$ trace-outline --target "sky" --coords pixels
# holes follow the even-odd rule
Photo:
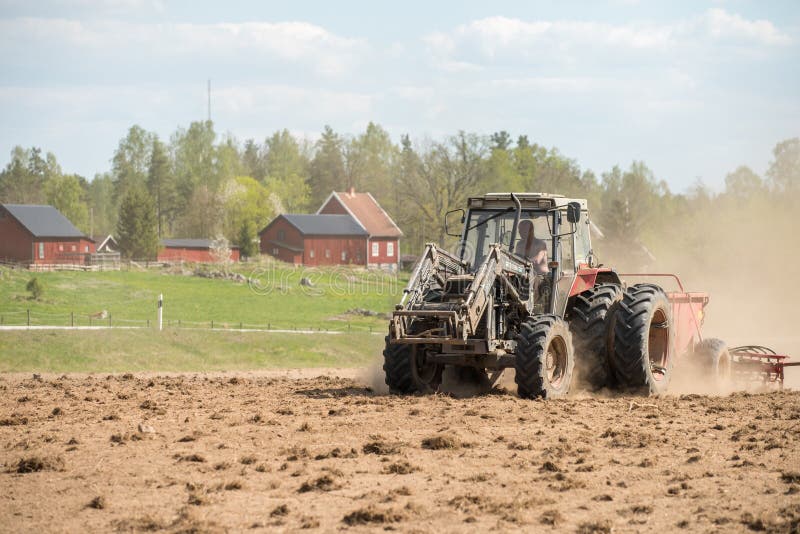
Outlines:
[[[0,165],[5,166],[15,145],[36,146],[55,154],[64,171],[90,177],[110,169],[110,157],[134,123],[167,139],[178,128],[208,117],[207,82],[211,79],[211,117],[218,132],[261,141],[280,128],[315,141],[326,124],[341,134],[359,135],[371,120],[385,128],[397,142],[403,133],[416,140],[442,139],[461,130],[487,135],[502,130],[558,150],[597,174],[643,160],[674,192],[684,192],[699,182],[720,191],[726,175],[744,164],[764,176],[777,142],[800,135],[800,1],[684,1],[608,0],[563,2],[521,1],[298,1],[40,0],[0,0]]]

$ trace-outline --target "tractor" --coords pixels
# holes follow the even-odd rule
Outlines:
[[[513,368],[519,397],[554,399],[566,395],[576,381],[591,389],[608,388],[659,395],[666,391],[677,359],[684,357],[711,381],[726,381],[735,373],[762,377],[764,381],[782,383],[786,356],[758,346],[728,349],[721,340],[703,339],[700,331],[708,294],[685,291],[677,276],[662,274],[622,274],[598,264],[591,245],[589,212],[586,200],[541,193],[493,193],[468,199],[467,209],[452,210],[445,215],[445,233],[461,238],[452,252],[428,242],[392,315],[384,352],[385,380],[392,393],[403,394],[440,392],[445,370],[451,368],[461,378],[494,385],[505,369]],[[668,292],[652,280],[675,282],[676,289]],[[458,233],[449,231],[457,223],[461,227]]]

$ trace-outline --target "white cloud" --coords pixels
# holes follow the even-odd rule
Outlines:
[[[790,37],[776,28],[770,21],[758,19],[753,21],[745,19],[737,14],[731,14],[720,8],[715,8],[707,11],[705,18],[709,34],[716,38],[726,38],[746,40],[768,45],[784,45],[792,42]]]
[[[72,48],[79,52],[108,54],[124,58],[145,54],[157,55],[159,59],[178,56],[198,59],[227,57],[233,60],[245,57],[259,56],[288,63],[300,63],[320,74],[336,76],[350,71],[367,52],[366,44],[361,40],[338,36],[317,25],[305,22],[255,22],[210,24],[174,23],[147,24],[105,20],[82,20],[28,17],[24,18],[0,20],[0,49],[6,52],[16,49],[22,51],[29,45],[56,47],[60,50]]]
[[[680,49],[685,50],[728,43],[769,47],[791,43],[790,37],[767,20],[750,20],[715,7],[698,16],[675,22],[658,24],[643,22],[632,22],[621,24],[573,20],[539,20],[529,21],[499,16],[478,19],[445,32],[436,32],[424,37],[423,41],[442,69],[448,71],[452,70],[452,65],[483,65],[507,62],[533,61],[538,63],[550,61],[575,63],[584,58],[593,58],[598,54],[634,54],[638,52],[671,54]]]

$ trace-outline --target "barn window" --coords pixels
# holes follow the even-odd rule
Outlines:
[[[85,245],[85,252],[88,253],[89,251],[89,246],[87,245]]]
[[[64,248],[63,249],[63,244],[59,244],[58,248],[59,252],[63,252]]]
[[[43,241],[38,244],[39,259],[44,259],[45,257],[45,249]]]
[[[346,251],[342,251],[341,254],[341,261],[344,262],[347,260],[347,253]]]
[[[387,245],[386,255],[390,257],[394,256],[394,243],[392,242],[388,242]]]
[[[71,251],[74,252],[78,249],[77,248],[75,244],[71,245]]]
[[[330,258],[331,256],[330,251],[329,249],[325,249],[325,258]]]
[[[379,254],[379,244],[378,242],[374,242],[373,244],[372,242],[372,256],[378,256]]]
[[[285,230],[281,229],[279,230],[278,231],[278,240],[284,240],[285,238]]]
[[[273,248],[272,251],[272,255],[277,256],[279,253],[279,249],[277,248]]]
[[[310,249],[309,252],[309,256],[310,258],[314,258],[315,256],[315,251],[314,249]]]

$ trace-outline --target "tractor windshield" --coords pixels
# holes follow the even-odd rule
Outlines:
[[[516,211],[504,209],[483,209],[479,210],[471,209],[466,222],[466,234],[463,241],[460,256],[474,268],[480,265],[488,253],[490,245],[498,243],[507,246],[510,242]],[[515,253],[532,261],[537,257],[540,262],[544,256],[543,266],[547,264],[547,259],[552,257],[550,233],[546,217],[547,211],[522,210],[516,238],[513,249]]]

